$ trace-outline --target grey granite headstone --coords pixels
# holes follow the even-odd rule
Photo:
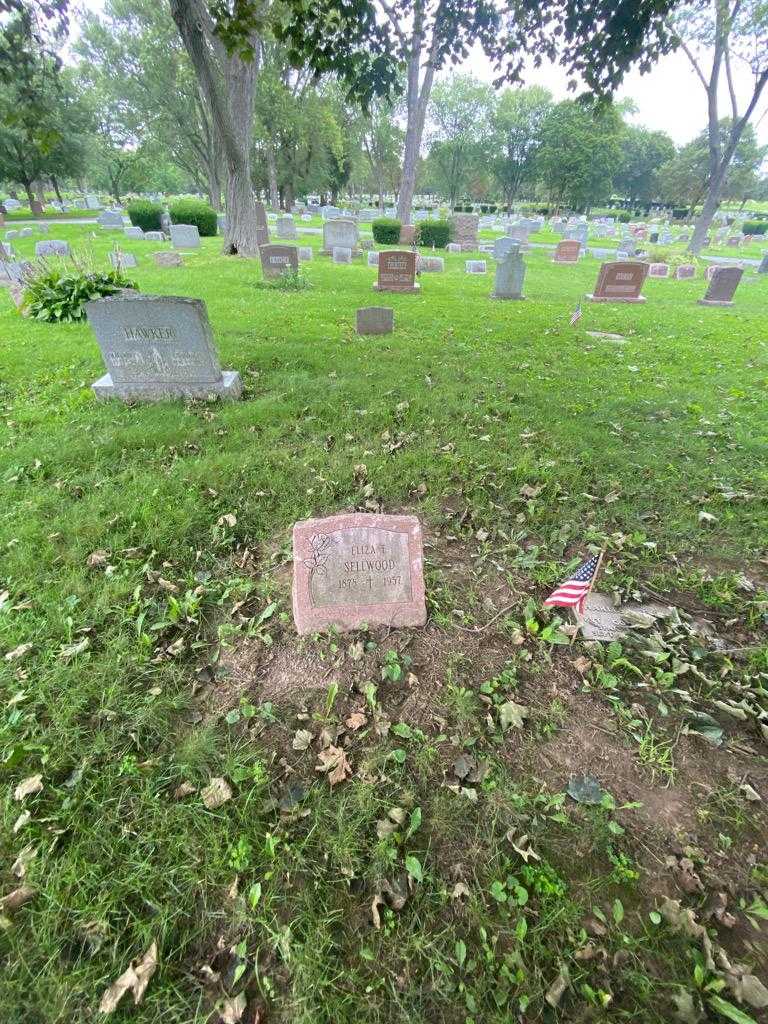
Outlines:
[[[485,260],[467,260],[465,263],[465,272],[469,274],[485,274],[487,269],[486,262]]]
[[[101,228],[123,228],[123,217],[121,213],[115,211],[105,210],[100,215],[97,222]]]
[[[372,306],[358,309],[356,313],[356,325],[357,333],[361,335],[379,335],[392,333],[394,328],[394,312],[392,308]]]
[[[68,242],[61,240],[49,239],[51,240],[42,240],[35,243],[35,256],[47,256],[51,255],[62,256],[69,256],[71,251]]]
[[[308,246],[304,247],[299,247],[298,253],[300,261],[311,261],[313,258],[313,249]]]
[[[460,244],[452,242],[448,242],[446,246],[446,251],[453,254],[459,253],[463,252]]]
[[[323,242],[322,251],[327,254],[332,254],[333,250],[338,247],[350,249],[353,256],[358,252],[359,232],[356,221],[345,218],[335,218],[325,222],[323,226]]]
[[[655,620],[665,618],[672,614],[673,609],[669,606],[654,603],[646,604],[631,604],[615,607],[609,595],[593,592],[587,597],[583,614],[573,611],[583,639],[610,642],[625,637],[631,628],[640,626],[646,628],[652,625]]]
[[[144,235],[144,240],[157,241],[165,241],[165,236],[164,232],[160,231],[147,231]]]
[[[170,231],[171,243],[175,249],[196,249],[200,247],[200,238],[198,229],[196,225],[182,224],[171,224]]]
[[[134,293],[87,302],[85,307],[88,321],[96,336],[108,372],[92,385],[97,399],[118,398],[127,401],[152,401],[170,398],[239,398],[242,388],[240,377],[236,371],[221,371],[205,304],[200,300],[180,297],[144,295]]]
[[[124,228],[124,233],[125,237],[135,239],[145,239],[145,234],[142,228],[137,226],[129,226]]]
[[[445,271],[444,258],[436,256],[420,256],[417,262],[417,271],[423,273],[439,273]]]
[[[298,237],[296,227],[292,215],[285,215],[277,217],[276,230],[276,236],[281,239],[285,239],[294,240]]]
[[[519,241],[510,236],[504,236],[495,240],[492,249],[493,255],[496,260],[502,260],[507,253],[513,249],[519,250],[520,246]]]
[[[507,250],[503,258],[498,260],[496,266],[494,288],[491,298],[501,300],[520,300],[524,299],[522,291],[526,268],[519,244],[515,243],[514,247]]]
[[[19,238],[27,238],[33,236],[33,229],[30,227],[25,227],[20,229],[18,235]]]
[[[367,265],[370,267],[378,267],[379,259],[379,251],[369,251],[367,254]]]
[[[19,233],[18,229],[13,230],[9,230],[5,232],[5,240],[12,240],[18,237]]]
[[[168,268],[173,267],[179,267],[183,266],[183,261],[180,253],[173,251],[160,251],[153,254],[154,259],[156,266]]]
[[[763,252],[762,260],[757,270],[757,274],[768,274],[768,250]]]
[[[136,256],[130,253],[126,253],[121,251],[110,251],[109,256],[110,262],[113,268],[123,270],[137,267],[137,261]]]
[[[89,195],[85,197],[84,203],[82,200],[76,200],[76,205],[83,204],[86,209],[93,210],[100,209],[101,205],[97,196]]]
[[[332,252],[332,262],[338,264],[350,264],[352,261],[352,248],[345,246],[334,246]]]

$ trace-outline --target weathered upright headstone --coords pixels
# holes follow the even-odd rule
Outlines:
[[[311,519],[296,523],[293,532],[293,611],[297,632],[305,635],[331,626],[343,631],[378,624],[390,626],[422,626],[426,621],[426,614],[421,527],[415,516],[393,516],[355,513],[322,519]]]
[[[259,247],[269,243],[270,239],[269,228],[269,224],[267,216],[267,212],[263,202],[257,200],[255,205],[257,228],[257,244]]]
[[[618,261],[603,264],[600,269],[594,292],[586,297],[592,301],[599,302],[617,302],[640,303],[647,301],[640,293],[648,271],[648,264],[639,262],[630,262]]]
[[[278,278],[286,272],[298,273],[299,261],[299,252],[296,246],[269,243],[259,247],[262,270],[265,278],[271,279]]]
[[[462,249],[460,244],[453,242],[449,242],[446,246],[446,251],[453,254],[461,253]]]
[[[200,238],[197,225],[191,224],[171,224],[170,231],[171,243],[175,249],[198,249],[200,246]]]
[[[392,333],[394,328],[394,311],[388,307],[373,306],[361,308],[356,311],[356,330],[359,335],[380,335]]]
[[[358,253],[359,231],[357,222],[351,219],[338,217],[325,221],[323,225],[323,239],[322,252],[326,255],[332,255],[334,248],[340,247],[349,248],[355,257]]]
[[[768,274],[768,250],[764,250],[763,253],[761,262],[757,269],[757,274]]]
[[[287,240],[293,240],[297,239],[298,235],[295,223],[292,215],[283,215],[277,217],[276,228],[276,234],[277,238]]]
[[[416,224],[404,224],[400,226],[399,245],[408,245],[410,246],[415,244],[417,228]]]
[[[215,349],[205,303],[198,299],[132,293],[88,302],[85,307],[88,321],[96,336],[108,372],[92,385],[97,399],[118,398],[128,401],[153,401],[168,398],[239,398],[242,388],[240,377],[236,371],[222,371]]]
[[[576,263],[579,259],[581,249],[581,245],[578,239],[565,239],[558,242],[552,262],[559,263]]]
[[[698,304],[708,306],[724,306],[728,307],[733,305],[733,297],[743,274],[743,267],[729,267],[721,266],[716,268],[704,297],[698,300]]]
[[[44,207],[43,203],[39,200],[33,199],[30,205],[30,209],[33,216],[41,216],[44,211]]]
[[[478,243],[478,233],[479,219],[478,215],[469,213],[455,213],[451,219],[453,243],[458,244],[463,252],[476,250]]]
[[[118,228],[122,229],[124,225],[122,214],[116,211],[110,210],[104,210],[97,219],[97,222],[101,228]]]
[[[373,286],[375,290],[409,293],[416,293],[420,291],[420,285],[415,282],[417,254],[410,250],[390,250],[380,252],[378,262],[378,280]]]
[[[126,238],[137,239],[145,239],[145,234],[142,228],[138,226],[128,226],[124,228],[124,235]]]
[[[485,274],[487,270],[487,265],[485,260],[467,260],[465,263],[465,272],[468,274]]]
[[[137,258],[132,254],[117,250],[109,252],[109,260],[114,269],[123,270],[137,267]]]
[[[515,248],[507,250],[504,256],[496,262],[494,289],[490,298],[500,300],[523,300],[524,296],[522,292],[526,268],[520,245],[516,244]]]
[[[352,249],[347,246],[334,246],[332,252],[332,261],[336,264],[352,264]]]
[[[155,241],[165,241],[165,234],[161,231],[146,231],[144,235],[144,240]]]
[[[68,242],[63,240],[47,239],[35,242],[35,256],[69,256],[71,252],[70,247]]]

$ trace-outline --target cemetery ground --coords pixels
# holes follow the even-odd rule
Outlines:
[[[0,1007],[4,1024],[97,1021],[104,991],[133,963],[148,985],[138,1006],[128,991],[112,1019],[140,1022],[422,1022],[764,1020],[768,930],[768,702],[765,415],[768,374],[768,279],[746,270],[732,309],[701,308],[705,280],[646,280],[644,306],[588,304],[600,260],[553,266],[548,250],[526,252],[525,302],[491,302],[493,275],[465,275],[465,254],[446,257],[446,272],[421,275],[421,295],[375,295],[365,257],[346,267],[319,255],[320,237],[300,237],[316,251],[300,269],[309,289],[262,288],[259,263],[222,257],[210,238],[178,268],[155,268],[150,253],[164,246],[59,224],[54,231],[103,265],[115,239],[140,262],[129,274],[143,291],[205,299],[222,365],[242,373],[244,399],[229,403],[97,404],[89,388],[104,368],[89,326],[36,324],[19,318],[6,292],[0,298],[0,653],[3,809]],[[297,637],[290,614],[290,533],[295,520],[354,509],[418,514],[424,527],[429,620],[424,628]],[[590,545],[607,551],[600,591],[628,599],[665,597],[678,611],[611,644],[587,644],[541,602]],[[368,339],[354,334],[355,308],[374,304],[395,308],[395,334]],[[580,299],[584,315],[574,328],[568,318]],[[13,245],[27,256],[34,238]]]

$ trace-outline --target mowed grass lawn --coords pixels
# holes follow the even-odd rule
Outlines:
[[[204,298],[223,366],[242,373],[244,399],[230,404],[98,405],[89,388],[104,368],[89,326],[36,324],[20,318],[6,293],[0,296],[0,674],[2,682],[2,895],[28,887],[24,903],[0,911],[0,1017],[9,1024],[96,1021],[103,990],[156,942],[159,964],[138,1007],[128,992],[113,1017],[138,1022],[494,1022],[541,1019],[669,1021],[681,1003],[691,1019],[765,1020],[664,899],[681,900],[734,962],[766,981],[768,651],[765,644],[768,277],[746,270],[732,310],[699,307],[706,281],[647,280],[645,305],[590,304],[599,260],[558,267],[542,249],[527,253],[526,302],[492,302],[493,260],[485,277],[464,274],[464,256],[446,256],[446,273],[421,275],[421,295],[377,295],[365,257],[346,267],[319,255],[320,237],[304,237],[315,258],[302,266],[308,290],[262,289],[259,262],[222,257],[211,238],[177,270],[154,267],[155,243],[120,240],[140,261],[132,276],[142,291]],[[353,509],[416,512],[425,527],[429,624],[423,629],[297,639],[290,616],[290,530],[296,519]],[[680,617],[618,645],[572,644],[560,618],[540,608],[543,597],[588,548],[607,548],[603,591],[627,598],[669,593]],[[104,266],[116,233],[58,224],[50,231]],[[354,332],[355,308],[379,303],[395,308],[395,334],[361,339]],[[583,771],[601,782],[603,803],[590,807],[564,795],[571,776]],[[345,752],[349,777],[333,787],[316,767],[329,750]],[[232,798],[210,810],[200,795],[212,779],[225,779]],[[690,731],[691,714],[710,713],[719,746]],[[729,927],[706,910],[720,891],[736,921]],[[17,786],[38,774],[42,787],[17,800]],[[584,314],[575,328],[567,321],[579,300]],[[26,256],[35,239],[13,243]]]

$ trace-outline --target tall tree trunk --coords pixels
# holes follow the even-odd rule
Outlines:
[[[28,199],[28,204],[31,211],[33,202],[35,198],[32,187],[32,182],[26,181],[22,183]]]
[[[266,143],[265,148],[268,179],[269,201],[271,209],[275,210],[279,209],[279,194],[277,172],[277,163],[274,148],[271,143]]]
[[[409,60],[407,95],[408,115],[404,148],[402,177],[398,202],[398,219],[404,224],[410,223],[416,176],[427,108],[434,76],[434,68],[427,66],[421,88],[419,88],[419,74],[421,58],[421,47]]]
[[[189,56],[211,116],[222,151],[226,175],[226,203],[227,223],[224,245],[224,253],[258,257],[258,235],[255,204],[253,198],[250,158],[255,86],[259,68],[259,41],[254,38],[254,57],[248,61],[227,53],[221,41],[216,35],[205,3],[200,0],[170,0],[171,12]]]
[[[60,191],[57,178],[54,174],[51,177],[51,182],[55,192],[58,201],[62,204],[63,200]]]
[[[730,159],[728,163],[722,164],[711,178],[701,212],[696,220],[693,233],[688,246],[688,251],[697,256],[705,246],[710,227],[720,205],[720,198]]]

